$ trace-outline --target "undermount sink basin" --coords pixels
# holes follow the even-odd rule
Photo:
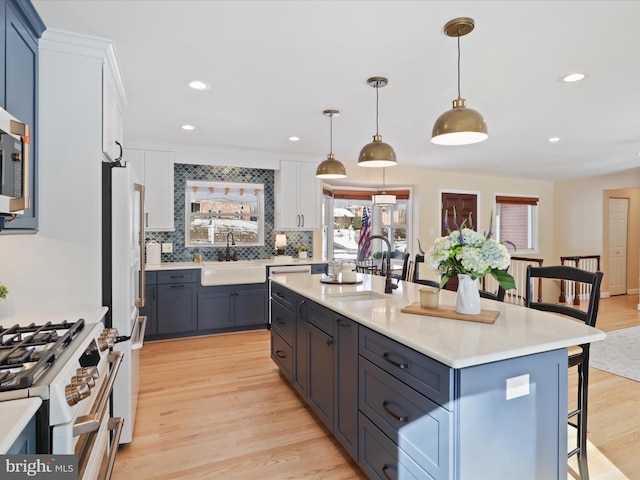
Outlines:
[[[359,291],[357,292],[347,292],[330,295],[329,294],[329,298],[339,301],[343,302],[364,301],[383,299],[390,298],[384,294],[372,291]]]
[[[216,262],[212,264],[204,265],[201,269],[201,285],[206,286],[213,286],[230,285],[263,283],[266,281],[266,268],[264,265],[248,262],[230,262],[226,263]]]

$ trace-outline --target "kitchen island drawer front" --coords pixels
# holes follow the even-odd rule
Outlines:
[[[275,300],[288,308],[293,311],[295,310],[296,300],[296,294],[288,289],[276,283],[272,282],[271,285],[271,292],[272,300]]]
[[[359,372],[360,410],[424,469],[437,478],[447,478],[449,473],[449,432],[453,414],[441,407],[365,359],[361,359]]]
[[[195,269],[190,270],[181,270],[161,271],[157,272],[157,283],[160,284],[189,283],[193,283],[198,281],[199,270]]]
[[[271,322],[272,328],[276,330],[281,337],[290,345],[293,346],[295,337],[295,323],[296,319],[294,313],[277,302],[272,302]]]
[[[276,331],[272,330],[271,335],[271,357],[278,366],[282,374],[291,382],[293,377],[293,349],[287,342],[281,338]]]
[[[360,331],[359,354],[398,378],[432,400],[450,410],[451,407],[449,403],[452,398],[452,380],[453,370],[442,364],[363,326]]]
[[[395,479],[406,480],[426,480],[434,478],[422,469],[401,449],[387,437],[364,415],[359,413],[359,465],[369,478],[383,480]]]
[[[332,337],[334,336],[334,313],[333,311],[314,302],[309,301],[308,308],[308,321],[327,334]]]

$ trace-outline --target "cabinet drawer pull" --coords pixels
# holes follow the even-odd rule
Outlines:
[[[301,318],[306,320],[304,315],[302,307],[306,304],[306,300],[302,300],[300,303],[299,308],[299,313]]]
[[[382,466],[382,471],[385,477],[389,480],[393,480],[389,475],[387,472],[387,470],[394,468],[393,465],[388,464],[384,464],[383,468]]]
[[[334,340],[332,339],[328,339],[330,340],[326,340],[328,341],[326,342],[328,346],[330,346],[334,344]]]
[[[178,285],[172,285],[169,287],[174,288],[184,288],[185,285],[184,284],[180,284]]]
[[[286,353],[284,351],[280,350],[276,350],[275,355],[282,359],[286,358]]]
[[[341,319],[337,319],[337,322],[339,326],[351,328],[351,323]]]
[[[184,275],[171,275],[170,278],[184,278]]]
[[[382,405],[385,411],[390,415],[397,420],[401,422],[408,422],[408,416],[399,416],[397,415],[388,408],[389,404],[387,401],[383,401]]]
[[[285,295],[280,292],[275,292],[275,295],[280,298],[283,299],[285,298]]]
[[[302,222],[301,226],[304,227],[304,222],[305,224],[304,219],[304,215],[302,215],[301,214]]]
[[[287,323],[284,321],[279,317],[276,318],[276,323],[278,323],[282,325],[284,325]]]
[[[385,360],[395,366],[402,369],[408,369],[409,367],[409,363],[405,362],[403,363],[399,363],[395,361],[391,358],[389,353],[385,352],[383,355],[384,360]]]

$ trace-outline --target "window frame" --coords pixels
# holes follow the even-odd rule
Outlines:
[[[185,230],[184,235],[185,247],[190,248],[218,248],[226,246],[226,241],[222,242],[214,242],[205,244],[193,243],[190,234],[191,220],[196,217],[201,218],[208,217],[215,218],[218,214],[197,212],[191,212],[192,194],[194,187],[207,189],[214,188],[212,195],[219,189],[223,191],[227,189],[232,190],[238,190],[242,189],[246,191],[247,195],[258,192],[257,199],[256,212],[247,214],[246,217],[256,217],[258,221],[258,240],[255,242],[247,242],[241,243],[234,235],[234,239],[237,247],[247,247],[264,246],[265,232],[265,185],[258,183],[227,182],[221,181],[191,180],[185,181]]]
[[[370,202],[372,227],[371,225],[372,235],[380,235],[383,227],[388,227],[388,237],[390,244],[395,247],[392,234],[395,227],[405,228],[407,233],[407,240],[405,251],[410,251],[413,226],[411,221],[413,204],[413,189],[409,187],[396,187],[386,190],[386,194],[396,194],[398,201],[407,201],[406,223],[393,226],[392,224],[386,225],[382,224],[381,207],[373,207],[372,195],[381,193],[380,189],[358,187],[347,185],[331,186],[324,184],[323,189],[322,215],[324,219],[322,245],[322,252],[323,260],[333,260],[334,247],[333,236],[333,211],[335,206],[336,192],[343,192],[351,199]]]
[[[540,196],[515,194],[500,194],[496,193],[494,198],[495,226],[495,239],[498,241],[508,241],[511,239],[505,238],[501,238],[500,223],[501,217],[499,205],[527,205],[527,230],[528,244],[526,248],[516,244],[516,252],[519,254],[539,254],[539,204]]]

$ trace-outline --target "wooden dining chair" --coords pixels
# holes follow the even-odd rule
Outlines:
[[[401,273],[392,273],[391,277],[397,280],[406,280],[407,278],[408,263],[410,255],[409,253],[402,252],[398,251],[394,251],[390,253],[390,259],[402,259],[402,268]],[[386,276],[386,257],[389,253],[385,251],[382,258],[382,270],[381,274]]]
[[[525,305],[530,308],[569,316],[590,326],[595,327],[598,311],[603,272],[591,272],[568,266],[558,266],[536,267],[529,265],[527,269]],[[568,458],[577,454],[579,473],[581,480],[588,480],[589,476],[587,457],[587,422],[588,400],[589,358],[589,343],[569,348],[568,355],[568,368],[576,367],[578,375],[578,388],[576,404],[576,408],[568,413],[568,424],[577,429],[577,436],[576,447],[568,452]],[[541,298],[541,292],[538,292],[539,301],[534,294],[534,279],[540,279],[554,281],[565,280],[588,286],[589,296],[585,310],[572,305],[544,302]]]
[[[499,302],[503,302],[506,294],[506,291],[500,286],[498,286],[498,289],[496,293],[485,290],[480,289],[479,292],[481,298],[484,298],[494,300]]]

